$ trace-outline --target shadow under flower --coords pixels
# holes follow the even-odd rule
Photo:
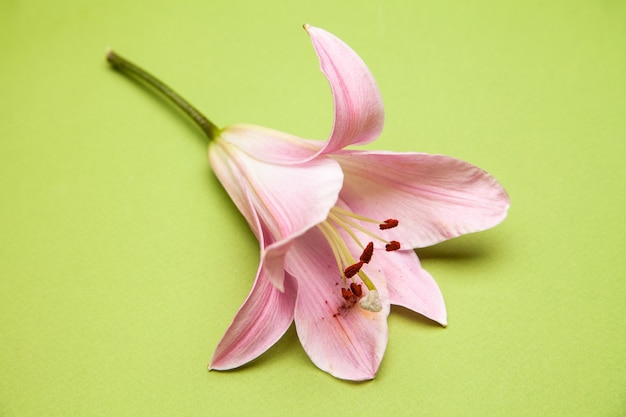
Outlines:
[[[485,241],[477,236],[463,236],[458,238],[453,239],[425,248],[416,249],[416,253],[421,260],[441,259],[444,260],[469,261],[475,261],[479,259],[491,256],[492,249],[491,244],[487,245]]]

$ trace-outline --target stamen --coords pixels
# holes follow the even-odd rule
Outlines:
[[[385,247],[386,251],[394,251],[399,250],[401,246],[399,242],[395,241],[390,241]]]
[[[339,271],[343,272],[343,287],[340,294],[345,301],[344,308],[350,308],[359,302],[360,307],[368,311],[377,312],[381,311],[382,307],[376,286],[363,270],[364,265],[371,262],[374,252],[374,242],[370,241],[364,246],[361,240],[362,236],[356,236],[361,233],[385,244],[386,251],[393,251],[401,249],[400,241],[387,241],[362,225],[361,222],[366,222],[378,224],[380,230],[387,230],[398,226],[398,220],[390,218],[382,222],[358,215],[340,207],[333,207],[326,220],[317,226],[326,239],[329,245],[338,267]],[[363,250],[358,261],[354,259],[348,240],[352,240]],[[362,284],[367,288],[367,294],[363,297],[364,290]],[[355,278],[357,274],[361,281]],[[348,279],[352,280],[348,286]]]
[[[351,227],[356,227],[347,219],[343,219],[335,215],[331,212],[329,215],[329,219],[331,219],[335,224],[343,229],[353,240],[358,245],[362,248],[364,248],[356,235],[351,229]]]
[[[394,219],[388,219],[383,222],[384,223],[379,224],[380,231],[381,230],[385,230],[390,229],[395,227],[399,224],[398,220]]]
[[[359,278],[361,278],[362,282],[364,283],[368,290],[376,290],[376,286],[374,284],[365,273],[363,270],[360,270],[358,274]]]
[[[322,232],[326,239],[329,243],[339,269],[342,270],[344,265],[353,264],[354,260],[350,254],[345,242],[338,233],[337,229],[328,222],[324,222],[318,225],[318,229]],[[345,284],[345,276],[343,280]]]
[[[360,258],[360,260],[364,263],[369,263],[372,257],[374,248],[373,246],[373,242],[369,242],[365,248]]]
[[[352,298],[353,294],[349,289],[345,288],[342,287],[341,290],[342,293],[342,297],[347,301],[348,301]]]
[[[362,287],[360,284],[352,283],[350,285],[350,289],[351,291],[354,295],[355,296],[359,298],[362,296]]]
[[[382,242],[387,243],[387,241],[359,224],[351,220],[347,217],[340,217],[335,214],[331,211],[329,217],[336,225],[340,227],[347,232],[356,243],[361,247],[363,247],[359,240],[355,234],[352,229],[357,230],[372,238]],[[354,218],[360,219],[360,216],[355,215]],[[380,224],[377,220],[374,222]]]
[[[351,278],[358,273],[363,265],[363,261],[360,261],[356,263],[352,265],[351,265],[344,269],[344,273],[346,278]]]
[[[371,223],[378,224],[381,222],[377,220],[376,220],[363,216],[357,214],[337,206],[336,206],[331,209],[331,213],[333,212],[338,215],[342,215],[350,217],[367,222]]]

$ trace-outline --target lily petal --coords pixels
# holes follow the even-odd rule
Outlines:
[[[293,246],[287,255],[286,266],[289,273],[295,276],[298,282],[298,295],[295,308],[295,322],[298,335],[304,349],[316,366],[338,378],[352,380],[365,380],[375,378],[387,344],[387,318],[389,311],[389,302],[385,280],[379,276],[368,274],[377,287],[382,305],[382,311],[375,313],[364,310],[358,304],[348,305],[341,295],[342,279],[329,246],[318,229],[313,229],[294,241]]]
[[[400,226],[384,232],[385,239],[401,241],[404,248],[425,247],[463,234],[485,230],[501,222],[506,216],[509,205],[509,198],[503,187],[489,174],[481,169],[466,162],[442,155],[433,155],[421,153],[398,153],[379,151],[342,151],[332,156],[340,163],[344,172],[344,185],[339,198],[349,203],[353,210],[375,219],[394,218],[400,220]]]
[[[275,240],[280,240],[307,229],[324,220],[335,203],[343,182],[343,174],[338,164],[330,158],[320,158],[296,165],[284,165],[267,163],[218,138],[209,148],[210,161],[216,174],[231,196],[240,210],[248,212],[246,194],[252,199],[253,206],[262,223],[266,225]],[[239,188],[244,188],[247,192],[242,192]]]
[[[304,139],[279,131],[265,127],[247,124],[236,124],[228,127],[223,130],[220,136],[222,139],[235,146],[254,158],[265,162],[284,165],[301,163],[312,158],[319,152],[321,141]]]
[[[330,136],[320,154],[326,154],[334,152],[347,146],[365,144],[375,140],[381,133],[384,122],[384,111],[382,99],[378,86],[372,74],[361,58],[344,42],[329,32],[306,24],[305,29],[309,34],[320,63],[321,70],[329,81],[334,101],[334,125]]]
[[[245,364],[262,354],[280,339],[293,321],[293,314],[297,290],[292,278],[284,279],[285,292],[281,292],[266,278],[262,267],[260,267],[252,289],[216,349],[208,369],[223,370],[232,369]]]
[[[422,268],[416,253],[412,250],[402,250],[389,253],[379,257],[384,274],[388,278],[387,283],[391,304],[402,306],[421,314],[445,326],[447,325],[447,313],[443,296],[437,284],[430,274]]]
[[[259,221],[249,197],[249,189],[247,180],[240,175],[240,170],[226,152],[224,148],[211,143],[209,146],[209,162],[213,171],[237,208],[245,218],[259,242],[263,242],[261,229]]]
[[[282,259],[288,249],[289,241],[324,220],[337,200],[342,185],[343,175],[337,162],[327,157],[322,157],[295,165],[272,164],[258,159],[220,137],[209,147],[209,159],[216,175],[248,222],[262,244],[263,258],[267,257],[268,261],[265,270],[269,280],[278,288],[282,290],[282,281],[284,277]]]

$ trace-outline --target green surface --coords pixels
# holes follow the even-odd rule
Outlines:
[[[0,1],[0,402],[1,417],[54,416],[362,415],[393,416],[623,416],[626,411],[626,274],[624,256],[626,100],[626,4],[622,1],[336,1],[176,1]],[[257,242],[209,170],[202,133],[171,107],[107,67],[103,56],[107,45],[139,63],[174,86],[219,125],[248,121],[308,137],[326,138],[331,126],[331,97],[306,34],[300,27],[305,22],[328,29],[346,41],[365,59],[380,84],[388,113],[384,134],[371,148],[442,153],[465,159],[492,172],[508,189],[513,203],[507,220],[497,228],[417,252],[442,288],[451,320],[447,330],[404,310],[392,309],[387,353],[376,381],[358,385],[339,381],[316,369],[305,355],[292,328],[274,348],[245,368],[227,373],[205,371],[213,350],[249,290],[258,262]]]

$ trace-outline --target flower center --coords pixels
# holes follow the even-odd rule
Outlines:
[[[384,244],[386,251],[394,251],[400,249],[401,245],[396,241],[388,241],[362,226],[359,222],[364,222],[378,224],[380,230],[387,230],[398,226],[398,220],[392,219],[380,221],[361,216],[342,208],[335,206],[330,211],[328,218],[322,223],[317,226],[327,240],[332,251],[339,269],[342,273],[343,286],[341,290],[341,294],[345,301],[351,306],[358,301],[362,309],[375,312],[381,311],[382,306],[378,298],[378,292],[375,286],[363,270],[364,266],[370,262],[374,253],[374,242],[370,241],[364,245],[357,235],[357,231]],[[362,250],[358,262],[350,251],[346,242],[340,231],[344,231]],[[364,297],[361,283],[358,283],[356,277],[367,287],[368,292]]]

